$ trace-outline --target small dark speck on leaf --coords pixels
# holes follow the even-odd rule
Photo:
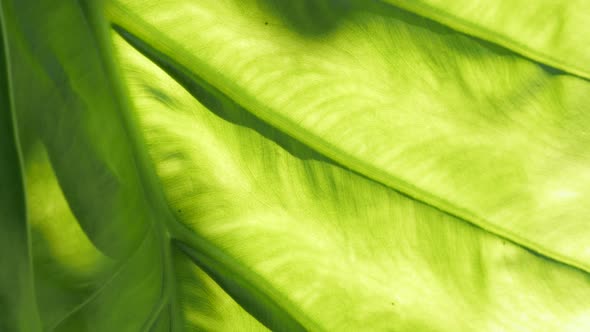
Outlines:
[[[178,208],[178,212],[181,212],[180,208],[179,210]]]
[[[268,22],[264,22],[265,25],[268,25]]]
[[[395,303],[394,302],[390,302],[392,303],[390,304],[395,306]]]

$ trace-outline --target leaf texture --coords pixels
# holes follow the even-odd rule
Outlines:
[[[14,115],[11,111],[13,102],[11,95],[12,85],[7,69],[8,56],[6,38],[6,27],[3,20],[0,25],[0,105],[1,109],[0,116],[0,230],[0,307],[3,317],[0,321],[0,330],[34,330],[40,328],[40,322],[36,306],[35,299],[32,264],[30,254],[29,230],[26,221],[26,215],[25,196],[21,163],[21,157],[18,150],[18,141],[14,123]],[[0,8],[0,15],[4,12]]]
[[[584,327],[588,304],[575,294],[587,288],[588,278],[586,273],[534,254],[521,247],[412,199],[336,164],[282,133],[271,128],[213,87],[188,76],[186,72],[144,49],[168,74],[120,40],[121,60],[152,156],[171,206],[175,207],[177,218],[193,231],[177,236],[189,247],[195,234],[225,250],[248,270],[241,273],[263,289],[275,288],[271,296],[282,302],[285,296],[291,303],[283,306],[309,330],[399,330],[403,331],[522,330],[580,329]],[[569,304],[552,306],[556,297],[570,300]],[[147,46],[123,32],[140,50]],[[552,277],[542,272],[560,270]],[[570,292],[566,295],[553,293],[558,290]]]
[[[385,1],[441,22],[453,28],[477,37],[497,43],[525,56],[586,79],[590,79],[590,71],[587,65],[590,61],[590,31],[585,23],[590,19],[590,2],[585,0],[565,1],[555,1],[547,0],[531,2],[525,1],[500,0],[492,1],[471,1],[455,0],[451,1],[431,0],[419,1],[387,0]]]
[[[9,331],[99,331],[182,330],[185,324],[179,304],[203,314],[193,324],[207,330],[217,330],[216,326],[241,326],[244,321],[255,328],[259,325],[196,267],[188,268],[177,259],[165,226],[170,217],[164,201],[158,198],[159,190],[148,190],[156,180],[149,178],[149,163],[141,157],[140,136],[134,129],[121,83],[115,78],[106,24],[99,5],[74,1],[2,1],[5,54],[9,55],[5,77],[10,77],[11,90],[3,89],[3,103],[11,100],[9,107],[2,110],[2,125],[9,127],[10,114],[15,114],[20,130],[29,218],[24,220],[24,211],[16,213],[23,203],[13,204],[23,189],[3,180],[3,188],[14,190],[11,199],[1,201],[14,209],[3,219],[2,235],[10,238],[3,250],[2,271],[13,274],[2,278],[2,297],[7,316],[2,315],[2,324]],[[26,294],[34,289],[25,283],[31,278],[25,264],[33,260],[35,300]],[[2,171],[13,172],[20,165],[11,155]],[[2,142],[7,148],[15,148],[8,129]],[[19,178],[17,174],[6,173],[6,178],[16,182]],[[35,307],[38,308],[41,324],[35,324]],[[236,313],[226,318],[220,309]],[[185,285],[187,275],[194,276],[190,285]],[[177,296],[176,287],[185,290],[182,297]],[[206,301],[197,301],[203,293],[207,294]],[[67,39],[62,38],[64,30],[70,32]]]
[[[526,8],[523,2],[406,1],[304,0],[294,2],[267,0],[113,0],[105,3],[79,1],[7,0],[0,3],[2,47],[0,58],[0,283],[0,329],[10,331],[510,331],[585,331],[590,329],[590,233],[587,223],[590,176],[588,112],[587,34],[572,34],[583,29],[588,2],[538,2]]]
[[[115,6],[111,15],[115,22],[130,15],[142,15],[131,20],[121,20],[121,26],[192,73],[199,75],[262,119],[332,159],[368,177],[536,251],[589,271],[590,253],[587,246],[590,230],[583,216],[588,214],[588,155],[585,151],[590,138],[584,124],[589,122],[585,96],[590,95],[590,87],[586,80],[556,72],[494,45],[459,34],[443,26],[385,4],[375,2],[331,1],[320,2],[334,7],[348,5],[337,17],[332,27],[316,26],[304,14],[315,9],[310,5],[293,14],[279,2],[219,2],[215,1],[162,3],[146,6],[128,0],[127,7]],[[307,28],[296,30],[282,24],[282,15],[292,15],[290,21]]]

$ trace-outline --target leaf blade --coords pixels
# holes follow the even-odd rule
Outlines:
[[[247,110],[212,87],[209,82],[182,76],[183,68],[173,68],[177,63],[149,49],[139,41],[128,38],[141,53],[121,40],[117,40],[121,64],[150,152],[168,201],[183,229],[170,234],[204,255],[217,251],[211,264],[236,265],[255,272],[249,278],[250,284],[277,300],[285,297],[308,318],[299,322],[309,321],[320,330],[433,330],[484,330],[561,329],[574,331],[587,325],[585,296],[576,292],[588,289],[588,275],[584,272],[534,254],[522,248],[365,178],[329,161],[260,120],[247,114]],[[567,303],[554,304],[554,298],[564,299]],[[191,233],[198,237],[198,241],[190,241]],[[245,307],[253,304],[236,299]],[[248,274],[239,272],[237,279]]]
[[[544,68],[496,46],[469,39],[437,24],[382,4],[351,3],[356,12],[343,18],[342,29],[334,28],[334,37],[326,35],[310,36],[285,32],[285,26],[279,21],[272,26],[252,24],[252,19],[273,15],[272,11],[250,3],[201,4],[177,3],[179,10],[162,6],[134,7],[133,1],[120,1],[111,6],[110,18],[170,58],[172,49],[180,66],[198,74],[262,119],[340,163],[373,179],[545,255],[587,271],[590,252],[585,244],[589,234],[580,215],[585,215],[586,157],[581,151],[588,138],[581,124],[586,122],[582,96],[588,93],[587,81],[566,75],[553,75]],[[458,54],[462,67],[446,64],[434,54]],[[558,168],[567,168],[578,176],[570,180],[551,175]],[[324,99],[319,88],[338,91],[340,103]],[[388,36],[402,33],[400,45],[392,45]],[[220,24],[216,19],[228,16],[233,24]],[[185,31],[204,30],[210,33],[192,36]],[[363,39],[368,25],[374,40]],[[506,113],[496,117],[507,121],[495,121],[493,116],[499,109]],[[409,83],[416,95],[404,96]],[[413,78],[415,67],[425,72]],[[251,28],[251,33],[244,37],[244,26]],[[553,218],[559,218],[563,221],[555,228]],[[450,155],[460,157],[454,162],[448,161]],[[127,15],[133,15],[131,20],[118,21]],[[524,97],[510,92],[524,90]],[[500,182],[500,191],[490,190]],[[554,121],[563,121],[563,125],[553,126]],[[543,191],[538,193],[530,192],[533,187]],[[348,117],[354,125],[346,127]],[[408,70],[399,75],[395,70]],[[420,111],[404,111],[414,107]],[[183,30],[184,24],[193,28]],[[284,83],[275,84],[280,77]],[[560,183],[566,188],[555,188]]]

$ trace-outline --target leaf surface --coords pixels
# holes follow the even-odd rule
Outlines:
[[[40,324],[35,299],[32,265],[30,253],[29,230],[26,221],[26,213],[25,196],[21,163],[21,156],[19,155],[17,135],[14,124],[14,115],[11,111],[13,103],[11,92],[13,88],[11,80],[7,70],[8,54],[7,50],[6,27],[3,21],[0,21],[0,231],[0,309],[3,317],[0,321],[0,330],[34,330],[39,328]],[[4,13],[0,8],[0,16]]]
[[[237,102],[252,86],[263,86],[273,58],[253,58],[243,67],[252,71],[249,83],[237,86],[234,95],[229,98],[227,85],[213,86],[221,79],[210,76],[198,58],[187,68],[192,54],[204,55],[215,43],[212,39],[197,52],[177,55],[183,47],[157,34],[167,27],[181,27],[185,24],[203,24],[203,20],[172,20],[173,15],[162,15],[161,29],[128,25],[129,30],[146,33],[141,38],[122,28],[117,31],[148,58],[136,52],[122,41],[118,42],[122,63],[152,156],[170,205],[175,207],[178,219],[203,238],[224,249],[249,269],[244,274],[256,273],[252,283],[262,289],[275,288],[271,295],[283,304],[285,295],[290,302],[282,306],[310,330],[387,330],[396,329],[412,331],[583,329],[588,304],[570,297],[574,315],[562,320],[554,312],[564,309],[551,308],[555,289],[565,290],[570,282],[538,275],[550,265],[579,276],[581,285],[588,283],[585,272],[536,255],[423,203],[417,202],[381,184],[349,170],[349,159],[341,159],[342,166],[309,148],[322,138],[312,135],[303,141],[294,139],[293,131],[279,130],[263,120],[258,108],[247,109]],[[251,50],[261,52],[265,42],[281,40],[279,32],[271,39],[260,32],[260,40],[250,41],[241,52],[220,52],[208,59],[227,72]],[[309,82],[302,79],[283,84],[281,80],[297,74],[288,58],[282,67],[274,63],[276,75],[272,88],[288,94]],[[281,114],[307,97],[312,104],[315,95],[329,95],[331,85],[319,85],[299,95],[288,95],[282,108],[272,108],[273,112]],[[338,104],[345,96],[340,95],[332,102],[348,109],[342,112],[354,120],[354,108],[345,105],[354,101],[361,105],[371,102],[354,95]],[[239,45],[222,38],[221,31],[230,24],[200,27],[223,41],[219,46]],[[315,80],[332,78],[312,66],[321,60],[301,57],[301,65],[315,68]],[[250,22],[254,16],[241,1],[234,13],[243,13]],[[310,113],[318,113],[333,105],[327,102],[316,108],[308,108]],[[194,241],[189,233],[178,237],[188,246]],[[299,48],[288,48],[281,56],[291,56]],[[341,71],[355,67],[351,64],[338,66]],[[341,127],[354,128],[358,122],[352,121]],[[198,37],[183,38],[190,46]],[[310,53],[315,49],[301,47],[301,53]],[[185,8],[180,13],[199,12]],[[319,48],[331,40],[326,36]],[[540,286],[550,279],[551,287]],[[165,54],[167,48],[174,49],[175,53]],[[229,22],[241,22],[232,16]],[[259,30],[267,29],[262,21]],[[366,138],[366,145],[375,142]]]
[[[587,81],[530,61],[506,49],[465,36],[437,23],[380,2],[344,1],[303,1],[299,7],[272,1],[200,1],[155,2],[151,5],[130,0],[111,7],[110,15],[114,21],[189,73],[202,77],[259,118],[341,164],[372,179],[550,257],[585,270],[590,270],[589,229],[586,225],[590,207],[586,202],[590,186],[588,145],[590,138],[584,124],[590,123],[586,102],[590,89]],[[310,19],[321,3],[328,24]]]
[[[563,1],[544,0],[532,2],[516,0],[475,1],[455,0],[451,1],[431,0],[417,1],[395,0],[385,0],[385,1],[441,22],[453,28],[477,37],[497,43],[525,56],[590,80],[590,71],[587,66],[590,61],[590,31],[586,23],[590,18],[590,2],[585,0]]]
[[[11,239],[3,242],[2,271],[10,274],[2,277],[2,309],[6,308],[1,321],[8,331],[97,331],[182,330],[185,324],[205,330],[216,330],[221,326],[249,326],[259,330],[260,325],[232,300],[197,267],[188,267],[172,246],[165,224],[170,218],[166,203],[158,197],[159,190],[149,190],[152,185],[147,159],[142,157],[141,138],[134,127],[121,84],[113,68],[113,58],[102,8],[96,4],[73,1],[3,1],[1,5],[4,36],[2,103],[2,126],[9,128],[2,132],[2,148],[13,154],[2,159],[2,187],[9,199],[3,199],[2,235]],[[24,202],[18,200],[24,189],[18,186],[19,174],[10,124],[11,114],[15,115],[22,144],[23,166],[28,204],[28,218],[24,218]],[[184,320],[180,304],[197,319]],[[34,289],[31,269],[25,265],[32,260],[34,269]],[[10,89],[6,88],[4,78],[10,78]],[[38,307],[41,324],[35,316]],[[69,31],[68,39],[63,37],[64,31]],[[182,296],[175,290],[182,289]]]
[[[559,40],[552,49],[545,41],[529,47],[563,62],[557,65],[491,38],[506,48],[451,30],[445,24],[478,37],[486,37],[399,1],[305,0],[296,2],[240,0],[109,1],[106,9],[113,29],[109,31],[100,5],[89,1],[2,1],[3,31],[0,168],[2,204],[1,271],[16,271],[15,279],[0,273],[0,307],[10,309],[0,319],[0,327],[16,331],[261,331],[584,331],[590,329],[590,234],[586,226],[589,168],[586,98],[590,85],[574,67],[585,53],[563,53],[576,39]],[[514,30],[483,20],[480,27],[515,39]],[[480,10],[460,12],[454,6],[448,11],[467,20]],[[515,17],[500,11],[494,13],[517,25]],[[431,19],[416,16],[391,4],[409,8]],[[17,255],[5,254],[15,244]]]

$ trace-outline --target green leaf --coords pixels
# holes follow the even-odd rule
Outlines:
[[[240,326],[245,322],[256,328],[258,324],[233,302],[196,267],[187,267],[171,245],[165,222],[170,219],[168,208],[157,190],[145,190],[158,180],[149,177],[149,164],[141,154],[141,138],[134,128],[119,82],[114,73],[106,24],[100,7],[69,1],[42,1],[33,6],[33,1],[2,2],[2,21],[5,33],[4,52],[9,60],[4,77],[11,78],[11,107],[2,110],[2,117],[15,113],[20,128],[28,201],[29,220],[8,214],[12,210],[6,210],[8,221],[22,229],[16,238],[10,224],[3,225],[2,234],[10,239],[3,251],[2,270],[13,273],[15,278],[2,277],[3,325],[10,331],[37,331],[28,298],[35,295],[43,330],[74,331],[98,331],[179,330],[185,325],[180,305],[199,317],[193,323],[211,331],[220,326]],[[26,284],[29,273],[23,266],[32,259],[34,264],[35,294],[26,295],[34,289]],[[19,187],[3,181],[2,187],[15,192],[13,200],[19,198]],[[2,171],[11,172],[20,165],[11,157]],[[16,148],[12,140],[2,138],[8,148]],[[10,207],[20,208],[9,200],[2,201]],[[6,177],[15,182],[19,177],[7,173]],[[32,241],[31,258],[25,245]],[[186,285],[183,276],[191,276],[190,285]],[[177,295],[177,288],[183,290],[182,296]],[[69,32],[67,40],[63,36],[64,30]],[[226,320],[224,312],[233,313]],[[13,249],[19,255],[9,256]],[[3,104],[6,90],[3,85]],[[25,231],[29,226],[30,236]]]
[[[584,21],[574,14],[557,37],[530,37],[537,25],[517,1],[512,7],[504,1],[469,6],[458,0],[448,7],[433,1],[302,0],[295,2],[263,0],[108,1],[104,19],[102,5],[91,2],[14,0],[1,2],[3,49],[1,67],[0,196],[0,272],[0,284],[0,327],[12,331],[54,330],[59,331],[260,331],[584,331],[590,329],[590,232],[587,227],[590,164],[587,102],[590,85],[583,67],[587,54],[582,38],[570,35]],[[534,10],[546,14],[559,7],[573,10],[574,4],[551,5],[543,0]],[[557,17],[546,31],[556,31]]]
[[[111,15],[115,22],[190,72],[196,73],[262,119],[330,158],[368,177],[542,253],[589,271],[590,253],[586,244],[590,230],[579,216],[589,214],[590,205],[584,203],[590,189],[587,154],[582,153],[589,144],[590,137],[583,124],[590,121],[583,97],[590,94],[590,87],[585,80],[556,73],[496,46],[466,37],[443,26],[384,4],[347,1],[351,8],[338,19],[342,22],[330,31],[314,26],[303,29],[317,31],[313,36],[292,31],[280,23],[280,15],[290,15],[273,7],[269,9],[245,2],[229,2],[224,6],[206,0],[196,4],[189,1],[147,6],[129,0],[129,7],[115,6]],[[315,23],[293,17],[302,26]],[[132,15],[142,15],[128,20],[119,20]],[[335,6],[342,2],[323,2]]]
[[[587,65],[590,61],[590,31],[586,23],[590,12],[590,3],[584,0],[562,1],[540,0],[533,3],[522,0],[475,1],[459,0],[448,1],[428,0],[409,1],[405,0],[385,0],[385,1],[438,21],[462,32],[499,44],[525,56],[590,80],[590,71]]]
[[[3,317],[0,321],[0,330],[6,331],[17,330],[37,330],[40,325],[35,299],[32,266],[30,256],[29,229],[26,224],[25,197],[21,165],[21,157],[18,151],[17,140],[14,124],[14,115],[11,111],[13,102],[11,95],[12,90],[11,77],[7,74],[6,26],[0,23],[0,191],[0,311]]]

